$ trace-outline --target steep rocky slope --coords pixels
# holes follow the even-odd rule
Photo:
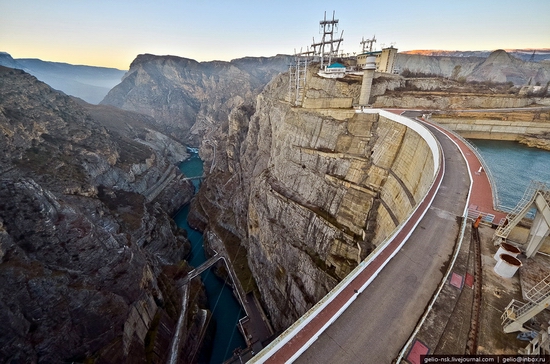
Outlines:
[[[252,100],[274,75],[288,69],[289,57],[281,56],[266,58],[244,58],[226,62],[219,61],[199,62],[189,59],[172,56],[157,56],[146,54],[137,57],[132,63],[128,72],[121,83],[111,90],[101,104],[112,105],[127,110],[140,112],[154,117],[165,132],[181,141],[198,145],[202,136],[217,125],[218,121],[227,121],[227,117],[232,109],[247,100]]]
[[[199,146],[208,176],[194,204],[191,224],[206,230],[205,243],[215,250],[227,249],[246,291],[258,291],[276,329],[285,328],[322,297],[398,225],[422,195],[430,173],[409,176],[398,169],[417,164],[404,161],[407,155],[424,152],[410,131],[375,116],[356,116],[350,106],[358,102],[361,77],[351,77],[340,81],[319,78],[314,64],[309,70],[303,108],[292,108],[288,102],[289,79],[287,74],[277,77],[256,97],[267,76],[259,82],[263,69],[272,70],[268,59],[263,66],[253,59],[235,61],[200,63],[183,58],[142,55],[136,59],[123,82],[106,97],[103,103],[156,116],[159,126],[177,138]],[[437,79],[406,79],[397,75],[378,75],[373,86],[375,106],[438,108],[521,106],[530,104],[535,99],[486,90],[475,94],[468,83]],[[417,171],[434,169],[427,161]],[[452,73],[458,64],[449,63],[446,70]],[[473,72],[479,64],[463,67]],[[405,191],[395,192],[396,186],[406,186]],[[456,77],[466,77],[458,71]],[[286,69],[286,60],[280,69]]]
[[[170,162],[186,158],[184,146],[148,127],[151,119],[127,113],[110,114],[108,110],[88,110],[70,98],[54,90],[22,71],[0,66],[0,245],[0,362],[39,362],[44,363],[82,361],[93,358],[106,363],[164,361],[181,304],[175,282],[187,269],[184,259],[190,249],[185,234],[176,228],[168,214],[190,199],[193,188]],[[191,321],[188,332],[192,335],[198,330]],[[191,307],[198,304],[201,294],[195,294]]]

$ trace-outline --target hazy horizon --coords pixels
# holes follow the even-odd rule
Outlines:
[[[550,23],[546,19],[550,11],[550,1],[528,0],[521,2],[505,0],[466,0],[451,3],[432,0],[420,0],[416,2],[397,0],[385,4],[377,3],[368,4],[355,0],[336,6],[333,2],[315,1],[264,3],[239,0],[230,3],[216,0],[203,3],[169,0],[154,2],[147,0],[99,0],[92,3],[77,1],[57,0],[8,2],[0,0],[0,8],[3,18],[0,24],[0,50],[7,52],[14,58],[37,58],[45,61],[114,68],[126,70],[138,54],[172,55],[202,61],[227,61],[248,56],[267,57],[283,54],[292,54],[321,39],[319,24],[325,12],[330,19],[335,10],[335,18],[339,20],[338,35],[344,30],[342,49],[346,53],[361,52],[361,38],[377,37],[376,49],[393,44],[400,51],[425,50],[469,51],[489,51],[499,49],[550,48]]]

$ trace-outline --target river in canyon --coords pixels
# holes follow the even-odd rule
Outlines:
[[[222,363],[233,355],[233,351],[237,348],[246,348],[246,343],[237,326],[238,322],[245,314],[236,298],[233,294],[232,288],[228,285],[222,279],[215,275],[211,267],[200,275],[205,288],[210,310],[215,321],[216,328],[212,352],[210,360],[210,364],[217,364]],[[207,260],[203,247],[203,238],[202,233],[189,227],[187,223],[187,218],[190,206],[186,205],[175,215],[174,219],[177,225],[187,231],[192,248],[191,254],[189,260],[189,264],[195,267],[199,266]],[[203,164],[200,158],[194,153],[191,158],[181,163],[180,170],[188,177],[202,176],[203,172]],[[192,181],[197,192],[201,181],[197,179]]]

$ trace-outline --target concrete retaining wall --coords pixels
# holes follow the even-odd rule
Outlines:
[[[326,109],[330,108],[337,109],[350,109],[352,106],[353,98],[306,98],[303,102],[302,107],[306,109]]]
[[[425,127],[410,119],[381,110],[366,110],[365,113],[379,113],[382,120],[386,119],[388,135],[404,136],[403,151],[399,152],[400,142],[394,144],[389,138],[381,144],[382,149],[397,151],[394,155],[396,160],[395,169],[392,174],[395,180],[401,179],[410,185],[407,189],[415,190],[421,200],[426,199],[429,206],[442,178],[442,173],[438,174],[442,161],[438,142],[435,138]],[[420,207],[426,208],[419,218],[420,220],[428,208],[417,202],[414,207],[399,225],[393,227],[389,236],[364,260],[347,276],[312,308],[258,354],[249,361],[249,363],[263,363],[288,342],[307,325],[343,291],[389,244],[402,230],[405,224]],[[325,330],[353,301],[357,296],[353,296],[313,337],[288,361],[291,362],[313,343],[321,332]],[[370,279],[359,289],[359,293],[365,289],[378,273],[399,250],[410,234],[410,232],[401,244]],[[383,221],[387,222],[391,220],[389,212],[382,209],[380,213]],[[395,183],[389,182],[387,191],[393,190],[404,192],[403,188],[396,187]],[[413,167],[406,168],[407,161],[416,159],[422,162],[413,161]],[[379,158],[381,164],[388,163],[393,165],[389,158],[385,159]],[[416,146],[419,151],[415,151],[414,142],[420,142]],[[423,166],[428,169],[416,170]],[[430,198],[427,192],[432,189]],[[381,176],[383,168],[379,167]],[[402,186],[401,182],[396,184]],[[417,186],[416,190],[413,186]]]
[[[540,122],[514,121],[505,120],[455,119],[449,119],[445,118],[441,119],[435,118],[431,118],[436,122],[458,133],[465,138],[478,139],[513,140],[519,140],[520,137],[529,134],[537,134],[550,133],[550,123]]]
[[[505,108],[513,108],[526,107],[532,104],[534,100],[533,98],[523,98],[494,95],[451,95],[443,93],[425,93],[418,92],[410,94],[402,93],[398,95],[386,95],[376,96],[373,107],[396,108],[421,109],[447,109],[451,110],[455,109],[482,109]]]

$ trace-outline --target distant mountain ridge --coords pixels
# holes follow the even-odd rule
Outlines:
[[[126,71],[113,68],[78,65],[74,65],[66,63],[43,61],[39,59],[15,59],[9,54],[5,52],[0,52],[0,65],[17,69],[21,69],[34,76],[39,80],[46,83],[53,88],[70,95],[78,97],[89,103],[98,104],[112,88],[120,82]]]
[[[400,74],[407,70],[412,74],[443,77],[458,81],[469,82],[487,82],[506,83],[511,82],[516,86],[534,85],[539,84],[545,86],[550,80],[550,61],[535,62],[531,61],[525,61],[503,50],[498,50],[491,53],[486,57],[472,55],[468,56],[434,55],[428,55],[406,52],[398,53],[395,64],[396,69]],[[428,51],[435,53],[439,51]]]
[[[399,52],[405,54],[412,54],[428,56],[436,56],[459,57],[480,57],[487,58],[493,51],[486,50],[478,51],[465,51],[433,50],[413,50],[409,51]],[[550,48],[544,48],[540,49],[505,49],[505,51],[512,56],[525,61],[541,62],[539,61],[550,60]]]

